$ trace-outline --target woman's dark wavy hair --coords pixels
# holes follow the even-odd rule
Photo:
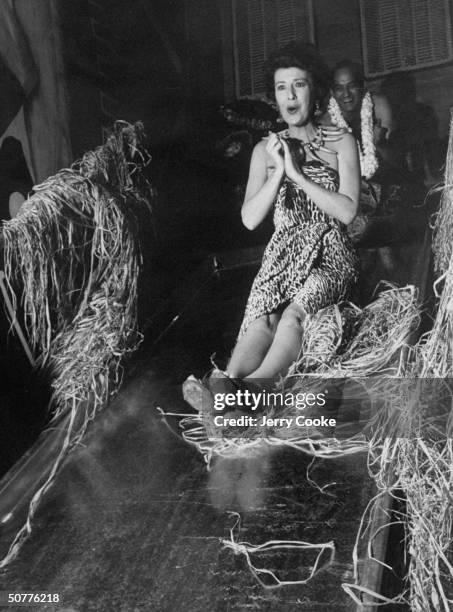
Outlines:
[[[312,76],[314,87],[314,91],[313,108],[318,101],[321,110],[325,112],[330,94],[331,80],[331,73],[327,66],[317,53],[314,46],[308,43],[292,42],[276,50],[269,56],[264,65],[265,82],[268,95],[275,99],[275,93],[274,76],[277,69],[285,68],[297,67],[308,72]]]

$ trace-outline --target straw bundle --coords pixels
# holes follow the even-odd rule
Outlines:
[[[395,439],[388,437],[377,446],[373,440],[370,450],[370,467],[381,495],[388,492],[396,498],[403,491],[405,508],[396,518],[404,527],[406,534],[406,545],[409,556],[409,564],[406,578],[408,583],[408,599],[412,610],[420,612],[444,610],[446,612],[450,610],[448,599],[453,593],[453,568],[451,550],[451,537],[453,522],[453,507],[451,501],[451,494],[453,483],[453,447],[451,438],[436,441],[423,438],[406,436]]]
[[[453,507],[451,495],[453,488],[453,409],[451,383],[450,379],[453,374],[453,122],[450,127],[450,137],[445,174],[445,182],[435,226],[433,244],[435,267],[439,277],[434,286],[438,299],[437,310],[431,331],[420,340],[415,353],[414,373],[419,376],[425,388],[430,381],[435,392],[420,393],[417,404],[412,407],[416,416],[410,420],[408,439],[399,443],[400,449],[395,463],[399,483],[405,493],[407,509],[407,529],[410,558],[409,577],[411,607],[418,612],[429,610],[449,610],[453,599],[453,552],[451,548],[453,520]]]
[[[337,354],[342,352],[353,335],[362,311],[355,305],[348,303],[330,305],[315,314],[308,317],[304,325],[304,334],[299,358],[290,371],[290,375],[297,372],[306,373],[314,371],[319,372],[324,369]]]
[[[49,354],[52,330],[63,330],[83,306],[93,288],[105,281],[115,264],[114,258],[121,252],[124,261],[117,263],[132,267],[139,258],[136,239],[139,223],[147,206],[146,188],[139,170],[149,161],[138,143],[144,138],[141,124],[132,126],[118,121],[105,145],[87,154],[70,169],[65,169],[34,188],[35,193],[24,205],[19,216],[4,224],[3,233],[5,244],[5,273],[11,288],[13,304],[16,304],[16,294],[12,286],[18,287],[24,309],[25,322],[32,346],[45,360]]]
[[[448,268],[435,285],[435,289],[441,282],[444,286],[438,302],[437,311],[431,331],[423,337],[417,347],[417,363],[419,370],[420,376],[429,377],[453,377],[453,251],[452,253]],[[453,208],[453,199],[451,207]]]
[[[292,377],[297,373],[305,375],[312,372],[332,378],[355,377],[374,375],[391,367],[394,375],[400,366],[398,359],[399,353],[407,338],[408,334],[418,326],[420,319],[420,312],[417,302],[417,290],[412,286],[399,288],[388,285],[388,289],[382,291],[375,300],[362,310],[351,304],[329,307],[312,316],[304,330],[305,335],[301,352],[301,356],[290,371],[288,377]]]
[[[121,361],[126,354],[137,346],[140,338],[136,328],[137,285],[141,259],[139,244],[139,228],[149,213],[146,184],[139,173],[149,160],[142,147],[143,133],[142,126],[117,122],[105,145],[87,154],[69,169],[65,169],[35,188],[35,194],[26,203],[20,215],[4,225],[5,253],[5,270],[10,288],[20,287],[26,327],[39,365],[48,372],[53,390],[50,408],[54,420],[62,414],[69,415],[65,440],[45,482],[33,495],[27,520],[0,566],[5,565],[17,552],[24,538],[31,531],[31,520],[42,496],[51,484],[64,459],[83,435],[89,422],[106,403],[110,394],[117,389],[121,379]],[[12,293],[13,302],[17,305],[18,298]]]
[[[440,208],[435,221],[433,240],[433,246],[435,269],[438,275],[434,288],[437,297],[439,298],[435,320],[431,331],[419,344],[418,362],[421,376],[432,376],[447,377],[452,376],[453,368],[453,118],[450,127],[450,138],[446,162],[444,184],[441,197]]]
[[[452,141],[453,137],[453,114],[450,125],[450,138],[445,167],[445,176],[440,203],[440,207],[435,219],[433,241],[434,263],[436,273],[440,276],[445,273],[450,266],[450,262],[453,251],[452,239],[453,231],[453,145]]]
[[[409,605],[416,612],[450,610],[453,599],[453,553],[452,549],[453,507],[451,495],[453,488],[453,410],[451,380],[453,369],[453,128],[452,123],[441,204],[435,223],[433,246],[436,271],[439,275],[434,287],[438,300],[436,313],[431,331],[420,339],[411,354],[411,360],[402,373],[407,379],[400,382],[388,393],[370,444],[369,460],[371,472],[381,493],[389,492],[394,496],[403,491],[405,508],[399,519],[405,528],[409,563],[407,575]]]

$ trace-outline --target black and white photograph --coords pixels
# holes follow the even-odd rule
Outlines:
[[[42,612],[450,612],[453,605],[453,0],[0,0],[0,610]]]

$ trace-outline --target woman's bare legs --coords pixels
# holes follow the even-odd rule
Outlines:
[[[233,378],[244,378],[248,376],[258,368],[265,358],[267,352],[272,344],[277,327],[280,318],[279,314],[273,313],[268,315],[264,315],[253,321],[248,327],[244,335],[240,338],[235,347],[227,367],[228,375]]]
[[[286,374],[290,366],[297,358],[300,352],[302,342],[303,330],[303,323],[306,316],[306,311],[295,303],[291,303],[282,314],[275,333],[272,343],[259,366],[247,375],[248,378],[267,379],[273,379],[277,376]]]

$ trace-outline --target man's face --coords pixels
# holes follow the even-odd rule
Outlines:
[[[353,115],[360,110],[363,97],[363,92],[360,86],[357,82],[350,68],[341,68],[334,73],[334,82],[333,93],[336,100],[339,105],[342,112],[346,115]]]

